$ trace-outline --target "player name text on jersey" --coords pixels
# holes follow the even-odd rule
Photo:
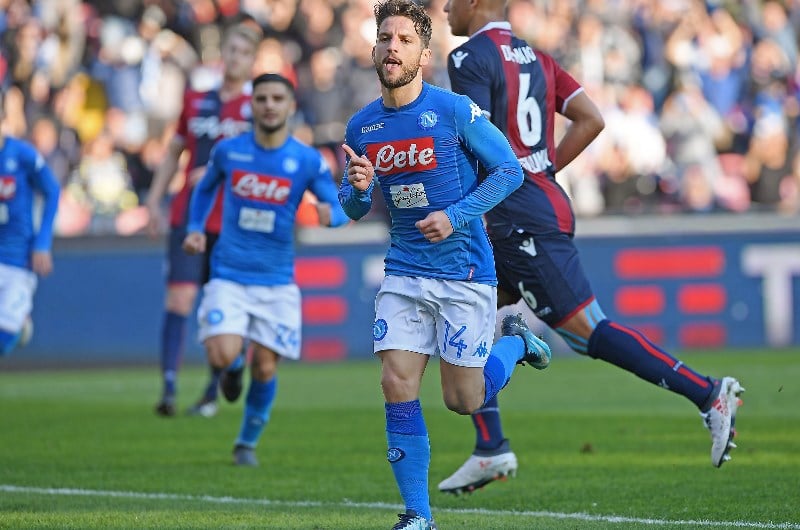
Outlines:
[[[503,54],[504,60],[517,63],[518,64],[529,64],[536,61],[536,57],[534,52],[530,46],[525,46],[514,48],[508,45],[501,45],[500,47]]]

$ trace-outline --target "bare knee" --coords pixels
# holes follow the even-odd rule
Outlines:
[[[457,393],[449,394],[445,393],[444,400],[446,407],[450,410],[460,415],[471,415],[481,407],[482,403],[478,403],[477,400],[470,396],[461,395]]]

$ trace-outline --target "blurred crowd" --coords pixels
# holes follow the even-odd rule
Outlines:
[[[6,94],[7,117],[2,132],[30,140],[44,155],[65,189],[56,228],[60,236],[138,232],[146,222],[146,210],[141,206],[156,167],[161,163],[178,117],[185,87],[211,88],[220,76],[219,43],[226,25],[247,15],[265,30],[254,74],[277,71],[297,82],[299,106],[294,134],[323,151],[337,175],[341,172],[343,131],[350,114],[381,94],[370,56],[376,33],[370,0],[0,0],[0,78]],[[795,215],[800,209],[800,68],[797,64],[800,0],[745,0],[706,2],[699,0],[510,0],[507,13],[516,32],[536,47],[552,55],[582,83],[605,117],[606,129],[582,156],[558,175],[580,216],[651,213],[771,211]],[[450,35],[442,0],[426,0],[434,24],[433,65],[424,72],[428,81],[447,87],[446,56],[461,40]]]

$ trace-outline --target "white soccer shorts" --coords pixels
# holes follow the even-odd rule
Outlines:
[[[469,282],[389,275],[384,278],[375,301],[376,317],[373,327],[374,353],[391,349],[405,350],[430,355],[437,355],[450,364],[467,367],[484,367],[491,349],[496,316],[497,291],[494,286]]]
[[[199,338],[201,342],[209,337],[224,334],[232,334],[247,338],[272,350],[283,357],[297,360],[300,356],[301,326],[301,295],[298,287],[294,284],[273,286],[245,285],[222,279],[213,279],[204,286],[202,299],[198,312]]]
[[[33,306],[33,298],[37,285],[37,279],[36,274],[29,270],[22,268],[5,264],[0,264],[0,329],[15,334],[20,332],[26,319],[31,313]]]

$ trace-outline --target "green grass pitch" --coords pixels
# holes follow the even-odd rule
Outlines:
[[[278,397],[271,418],[257,451],[262,466],[256,469],[238,469],[231,464],[232,442],[238,431],[242,405],[222,403],[218,417],[209,419],[180,416],[168,420],[153,413],[160,385],[156,367],[72,371],[0,372],[0,528],[195,528],[390,529],[401,504],[385,454],[386,446],[378,361],[319,365],[290,363],[280,366]],[[464,461],[475,442],[470,420],[445,410],[439,391],[438,363],[432,362],[425,377],[422,400],[432,445],[431,500],[439,529],[684,528],[800,528],[800,351],[764,351],[684,353],[683,360],[699,371],[738,377],[746,390],[737,421],[738,437],[732,460],[717,470],[710,465],[710,440],[693,405],[681,397],[652,386],[602,362],[579,358],[556,358],[544,373],[522,366],[500,399],[506,429],[520,464],[518,476],[459,498],[438,493],[435,485]],[[192,365],[180,373],[181,410],[198,396],[205,379],[205,368]]]

